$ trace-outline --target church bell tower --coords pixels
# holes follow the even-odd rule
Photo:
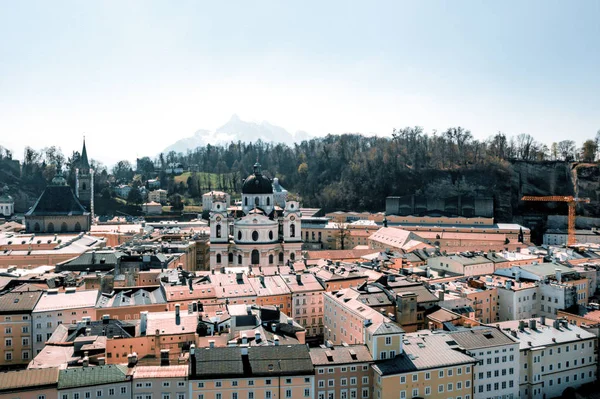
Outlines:
[[[76,195],[81,203],[88,211],[92,211],[93,193],[93,171],[90,170],[85,141],[84,137],[82,153],[79,162],[79,167],[76,171]]]

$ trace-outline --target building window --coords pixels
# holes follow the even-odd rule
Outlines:
[[[392,343],[392,338],[390,337],[385,337],[385,344],[387,345],[391,345]]]
[[[221,262],[221,254],[217,254],[216,257],[216,263],[220,264]]]

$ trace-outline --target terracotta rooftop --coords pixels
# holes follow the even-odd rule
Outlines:
[[[13,371],[0,373],[0,392],[4,391],[21,390],[28,387],[39,387],[47,385],[53,385],[57,384],[59,374],[59,370],[55,368],[50,368],[46,369],[30,369],[17,371]]]
[[[0,297],[0,314],[22,313],[20,312],[29,313],[34,309],[43,292],[41,291],[27,291],[23,292],[10,292]]]
[[[335,346],[328,348],[311,348],[309,349],[312,362],[316,366],[336,364],[345,364],[371,362],[373,359],[368,349],[365,345],[353,345],[345,346],[341,345],[339,346]]]
[[[159,378],[186,378],[188,375],[188,365],[171,365],[169,366],[137,366],[134,371],[133,376],[134,379]]]

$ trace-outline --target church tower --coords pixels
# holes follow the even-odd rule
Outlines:
[[[76,195],[83,206],[89,211],[91,211],[93,195],[93,171],[90,170],[85,141],[84,138],[83,147],[79,163],[79,167],[76,171]]]

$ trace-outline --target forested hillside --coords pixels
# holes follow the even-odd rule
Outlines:
[[[155,159],[143,157],[133,166],[127,161],[120,162],[110,171],[96,163],[96,191],[99,195],[107,191],[111,174],[114,182],[142,184],[147,179],[159,177],[163,187],[171,193],[193,199],[209,189],[225,189],[237,193],[244,178],[251,173],[253,165],[258,159],[267,175],[278,178],[284,187],[300,196],[304,206],[340,209],[379,211],[384,209],[386,195],[424,194],[441,197],[463,194],[472,194],[495,197],[496,203],[497,220],[509,220],[520,211],[519,197],[523,194],[575,194],[580,186],[595,201],[584,210],[587,215],[597,216],[600,187],[597,159],[599,135],[577,147],[573,141],[567,140],[547,146],[524,134],[512,137],[499,133],[486,140],[476,140],[469,131],[461,128],[451,128],[442,133],[425,134],[421,128],[406,128],[394,131],[392,137],[368,137],[358,134],[332,135],[308,140],[292,146],[262,142],[248,143],[237,142],[224,146],[207,146],[189,149],[185,154],[172,152],[161,154]],[[74,180],[73,167],[77,162],[78,153],[66,158],[52,147],[38,152],[28,149],[21,177],[9,182],[23,189],[40,192],[59,169],[70,179]],[[166,165],[180,162],[185,168],[199,172],[176,177],[165,174]],[[103,154],[93,154],[100,159]]]

